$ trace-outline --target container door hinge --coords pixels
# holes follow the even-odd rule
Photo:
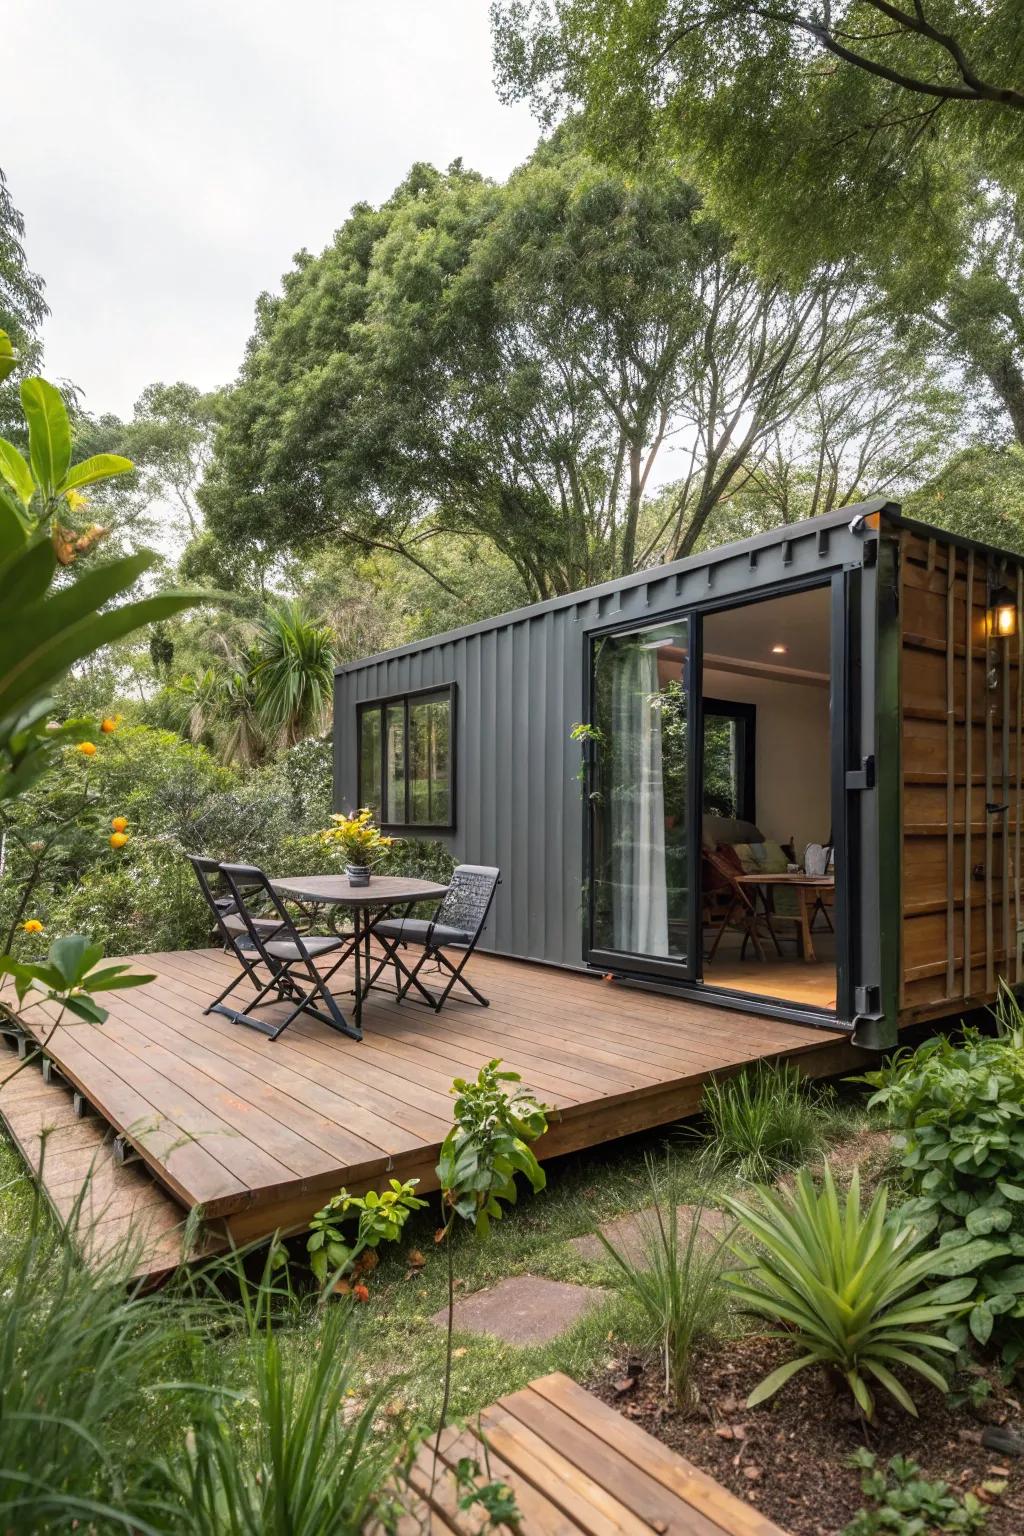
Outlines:
[[[875,760],[874,755],[868,755],[862,758],[860,768],[847,770],[845,776],[845,788],[849,791],[860,791],[875,788]]]

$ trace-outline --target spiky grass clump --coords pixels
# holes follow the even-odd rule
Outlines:
[[[614,1266],[617,1289],[638,1303],[647,1325],[643,1345],[657,1347],[663,1363],[665,1392],[684,1410],[692,1406],[692,1367],[697,1346],[716,1332],[724,1315],[726,1292],[723,1276],[723,1241],[702,1228],[703,1205],[696,1207],[685,1236],[680,1233],[679,1207],[684,1194],[674,1162],[669,1161],[662,1175],[649,1158],[647,1164],[651,1195],[650,1207],[641,1214],[641,1245],[636,1260],[597,1232]]]
[[[705,1086],[702,1105],[708,1121],[708,1137],[703,1156],[712,1168],[730,1167],[739,1178],[753,1183],[771,1182],[781,1172],[824,1152],[837,1118],[820,1091],[807,1086],[798,1071],[789,1065],[773,1066],[760,1063],[728,1079],[710,1079]]]

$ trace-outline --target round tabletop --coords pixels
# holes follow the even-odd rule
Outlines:
[[[446,894],[448,886],[432,881],[401,876],[372,875],[369,884],[354,886],[345,875],[314,875],[302,877],[271,878],[270,884],[280,895],[310,902],[358,907],[398,904],[423,900],[439,899]]]

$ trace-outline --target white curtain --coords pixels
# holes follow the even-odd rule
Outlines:
[[[611,712],[612,785],[610,799],[612,925],[615,949],[637,954],[668,955],[668,933],[665,843],[665,813],[662,764],[662,723],[656,650],[637,642],[625,646],[615,660],[612,683]]]

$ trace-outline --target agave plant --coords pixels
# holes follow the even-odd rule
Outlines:
[[[760,1191],[760,1210],[731,1197],[722,1201],[760,1247],[751,1250],[738,1241],[729,1245],[744,1267],[726,1277],[732,1290],[746,1308],[781,1325],[775,1336],[793,1344],[798,1354],[770,1374],[749,1394],[748,1407],[763,1402],[806,1366],[823,1365],[844,1378],[865,1418],[873,1419],[875,1403],[868,1377],[883,1386],[908,1412],[916,1416],[916,1405],[893,1369],[903,1367],[945,1392],[948,1384],[940,1369],[942,1353],[955,1353],[955,1346],[932,1330],[961,1312],[972,1282],[963,1276],[927,1290],[924,1281],[940,1267],[936,1251],[919,1252],[924,1234],[887,1218],[887,1192],[881,1187],[863,1212],[856,1171],[845,1199],[840,1197],[827,1162],[820,1191],[805,1168],[797,1174],[793,1192]]]

